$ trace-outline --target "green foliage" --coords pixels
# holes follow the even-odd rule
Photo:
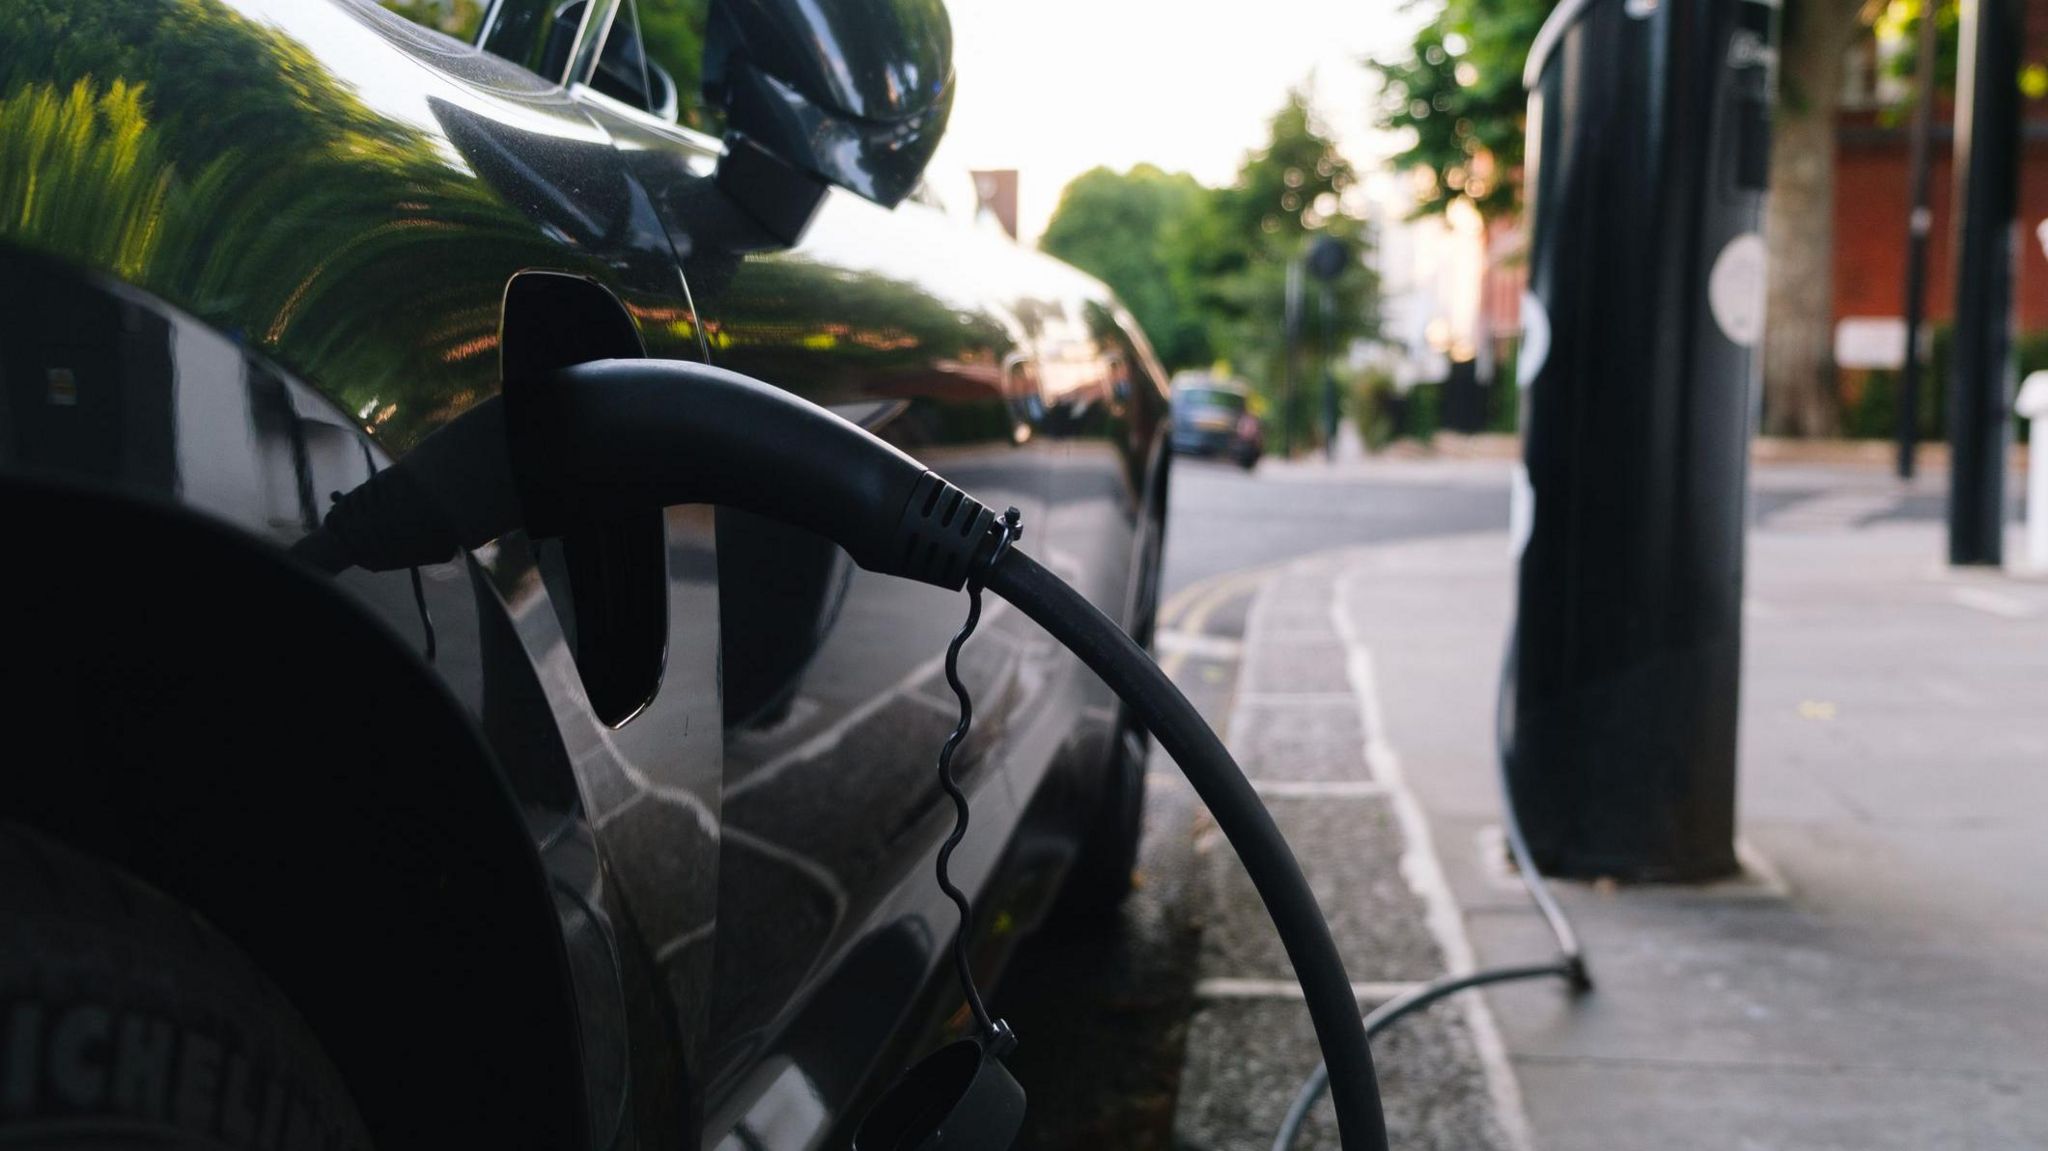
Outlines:
[[[1917,96],[1912,87],[1917,74],[1921,22],[1929,10],[1930,0],[1888,0],[1877,14],[1873,26],[1878,37],[1896,42],[1900,50],[1883,58],[1883,67],[1887,76],[1906,81],[1903,106],[1884,110],[1888,122],[1901,122]],[[1960,0],[1934,0],[1932,11],[1936,22],[1935,87],[1940,94],[1953,95],[1958,76],[1961,14]],[[2024,60],[2019,80],[2024,99],[2035,100],[2048,99],[2048,64],[2039,59]]]
[[[1100,278],[1115,292],[1144,330],[1168,368],[1204,366],[1214,360],[1214,351],[1192,296],[1192,286],[1183,269],[1175,266],[1169,240],[1204,209],[1205,191],[1190,175],[1166,172],[1142,163],[1123,174],[1099,167],[1077,177],[1062,191],[1060,203],[1039,242],[1042,249]]]
[[[1426,444],[1431,441],[1442,426],[1442,384],[1434,382],[1415,385],[1403,396],[1397,409],[1397,426],[1399,437],[1415,439]]]
[[[1390,444],[1399,434],[1396,390],[1392,378],[1382,371],[1370,370],[1361,374],[1354,383],[1351,392],[1350,415],[1357,425],[1361,439],[1368,450],[1376,452]]]
[[[1907,81],[1907,105],[1918,96],[1910,90],[1917,73],[1920,24],[1929,7],[1928,0],[1889,0],[1877,15],[1874,28],[1881,37],[1896,38],[1901,50],[1881,61],[1887,76]],[[1957,74],[1960,16],[1960,0],[1937,0],[1934,9],[1937,44],[1935,57],[1936,89],[1945,94],[1953,93]],[[1797,15],[1788,13],[1787,20]]]
[[[1304,94],[1295,90],[1270,122],[1268,146],[1246,158],[1233,185],[1211,192],[1206,207],[1173,237],[1176,263],[1192,285],[1215,350],[1274,404],[1268,444],[1310,442],[1317,419],[1318,365],[1377,328],[1378,280],[1363,258],[1371,242],[1362,221],[1348,212],[1342,198],[1355,181],[1355,172],[1313,120]],[[1350,258],[1331,286],[1330,330],[1323,332],[1316,281],[1305,276],[1299,337],[1291,364],[1284,325],[1287,267],[1324,235],[1343,243]],[[1295,380],[1291,405],[1286,381]]]
[[[1837,388],[1842,414],[1842,434],[1850,438],[1886,439],[1896,437],[1900,373],[1891,369],[1849,370],[1841,371]],[[1947,439],[1947,383],[1952,371],[1953,328],[1947,323],[1933,326],[1916,412],[1920,441],[1939,441]],[[2017,377],[2022,378],[2033,371],[2048,370],[2048,330],[2019,333],[2012,348]],[[2027,423],[2019,421],[2024,440]]]
[[[1495,363],[1492,382],[1483,386],[1483,400],[1485,407],[1484,431],[1511,434],[1519,430],[1520,421],[1521,391],[1516,385],[1520,344],[1518,340],[1510,343]]]
[[[1309,442],[1316,418],[1321,358],[1376,330],[1377,280],[1363,258],[1370,242],[1362,222],[1347,210],[1342,200],[1356,173],[1312,119],[1306,96],[1292,91],[1270,122],[1267,146],[1247,157],[1231,186],[1209,190],[1188,177],[1141,165],[1122,175],[1098,168],[1070,183],[1040,245],[1098,276],[1116,290],[1171,368],[1206,368],[1219,361],[1254,385],[1269,410],[1269,445],[1277,449],[1288,427],[1295,445]],[[1350,258],[1332,285],[1331,321],[1326,340],[1319,315],[1317,281],[1306,279],[1297,361],[1289,365],[1283,320],[1288,266],[1324,235],[1344,243]],[[1286,403],[1290,367],[1295,381],[1294,403]]]
[[[1395,165],[1424,173],[1428,180],[1418,195],[1418,214],[1440,213],[1459,197],[1469,198],[1488,218],[1512,213],[1517,208],[1527,98],[1520,82],[1530,44],[1556,0],[1447,0],[1438,17],[1420,29],[1405,53],[1396,59],[1369,63],[1384,84],[1378,116],[1382,128],[1407,134],[1411,143],[1394,158]]]
[[[483,0],[379,0],[381,6],[415,23],[428,27],[465,42],[473,42],[480,29],[485,11]]]
[[[142,106],[141,89],[116,80],[102,94],[83,78],[62,93],[46,85],[24,86],[0,102],[0,155],[9,159],[0,169],[0,203],[9,206],[0,233],[21,232],[45,236],[49,243],[128,276],[139,276],[150,261],[170,193],[170,171],[158,155]]]
[[[495,309],[455,312],[422,295],[414,269],[427,260],[476,277],[470,297],[493,299],[506,267],[543,260],[553,247],[533,225],[416,129],[378,115],[299,42],[214,0],[11,0],[0,8],[0,205],[0,240],[106,268],[218,325],[324,386],[351,409],[375,400],[385,441],[400,450],[447,417],[451,395],[478,398],[492,385]],[[489,261],[478,260],[479,234],[496,237]]]
[[[701,96],[703,44],[708,18],[709,0],[637,0],[637,22],[649,58],[668,71],[675,82],[682,121],[692,127],[715,133],[722,131],[716,109],[707,106]],[[620,19],[627,19],[634,11],[622,8]]]

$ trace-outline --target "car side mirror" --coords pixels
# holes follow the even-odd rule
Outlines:
[[[898,205],[915,188],[942,135],[954,96],[950,24],[942,0],[840,0],[826,5],[800,0],[712,0],[705,36],[704,94],[724,112],[726,149],[718,167],[718,185],[780,241],[794,245],[830,186],[839,186],[886,207]]]

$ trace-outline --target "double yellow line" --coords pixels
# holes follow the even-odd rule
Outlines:
[[[1170,597],[1160,608],[1157,630],[1162,637],[1169,633],[1198,637],[1206,634],[1208,620],[1221,606],[1259,584],[1281,565],[1270,564],[1217,575],[1184,588]],[[1178,679],[1190,652],[1190,647],[1178,647],[1164,652],[1158,663],[1170,678]]]

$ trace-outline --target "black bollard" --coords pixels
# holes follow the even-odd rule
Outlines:
[[[1540,868],[1555,875],[1698,881],[1734,873],[1734,804],[1748,448],[1757,406],[1765,276],[1762,224],[1775,67],[1775,5],[1751,0],[1564,0],[1536,39],[1528,63],[1529,290],[1518,382],[1525,386],[1525,484],[1517,492],[1521,563],[1508,749],[1509,792]]]

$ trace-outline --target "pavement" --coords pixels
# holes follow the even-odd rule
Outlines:
[[[1347,566],[1340,556],[1296,559],[1258,574],[1245,624],[1227,740],[1298,855],[1366,1010],[1456,965],[1469,965],[1470,952],[1420,814],[1392,759],[1377,748],[1371,734],[1379,724],[1370,669],[1357,666],[1337,596]],[[1268,1147],[1297,1086],[1319,1060],[1291,967],[1252,887],[1228,846],[1211,828],[1196,843],[1207,864],[1208,896],[1175,1128],[1183,1147],[1219,1150]],[[1386,1039],[1377,1050],[1390,1137],[1402,1148],[1505,1149],[1518,1146],[1519,1116],[1492,1024],[1477,1000],[1418,1018]],[[1301,1147],[1335,1146],[1334,1124],[1327,1103],[1313,1113]]]
[[[1598,988],[1580,999],[1549,983],[1464,995],[1394,1028],[1375,1047],[1397,1148],[2048,1148],[2048,684],[2048,581],[1943,566],[1939,476],[1902,487],[1877,467],[1799,460],[1757,466],[1749,560],[1740,783],[1741,880],[1700,888],[1565,884],[1558,893],[1586,939]],[[1549,956],[1550,940],[1501,860],[1490,724],[1499,656],[1512,607],[1504,460],[1465,458],[1264,465],[1252,476],[1190,466],[1177,471],[1160,654],[1259,782],[1325,905],[1365,1005],[1442,971]],[[1069,1011],[1110,1013],[1127,1042],[1101,1061],[1068,1051],[1069,1080],[1034,1089],[1034,1107],[1067,1094],[1097,1125],[1046,1129],[1032,1146],[1264,1148],[1298,1081],[1316,1061],[1304,1010],[1243,875],[1169,765],[1155,762],[1141,880],[1124,932],[1056,977]],[[1080,970],[1139,994],[1092,999],[1071,977]],[[1325,1108],[1300,1146],[1335,1147]],[[1134,1081],[1146,1087],[1143,1106],[1102,1102]]]

